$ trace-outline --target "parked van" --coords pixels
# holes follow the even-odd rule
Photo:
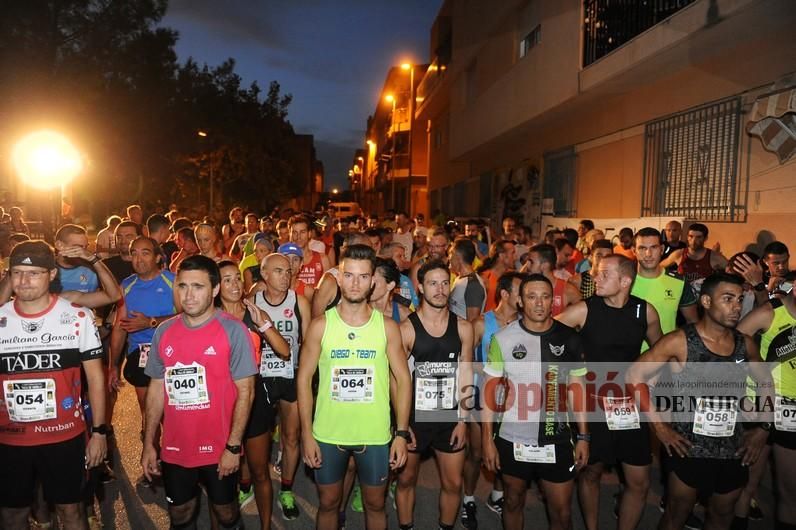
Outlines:
[[[331,202],[330,206],[336,208],[336,217],[339,218],[348,217],[356,215],[361,215],[361,208],[357,202]]]

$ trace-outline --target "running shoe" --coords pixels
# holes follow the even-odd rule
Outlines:
[[[239,503],[239,507],[242,508],[253,500],[254,500],[254,492],[253,487],[250,487],[248,492],[246,492],[241,489],[238,496]]]
[[[298,518],[299,514],[299,510],[296,505],[294,493],[291,491],[281,491],[279,495],[278,501],[282,511],[282,517],[286,520],[294,520]]]
[[[487,499],[487,507],[499,516],[502,517],[502,512],[504,500],[504,496],[495,501],[492,498],[490,494]]]
[[[354,487],[352,493],[351,507],[353,511],[360,513],[364,512],[361,490],[360,486],[357,482]]]
[[[462,524],[466,529],[471,530],[477,530],[478,526],[477,517],[477,508],[475,502],[471,501],[462,504],[461,513],[461,520]]]

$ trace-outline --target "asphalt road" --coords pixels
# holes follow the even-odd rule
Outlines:
[[[140,417],[132,388],[128,385],[122,389],[116,406],[114,423],[118,450],[115,467],[116,480],[103,486],[98,508],[104,528],[143,530],[169,528],[163,487],[150,489],[137,484],[141,475],[140,462],[141,443],[139,437]],[[439,486],[436,467],[432,459],[422,463],[418,488],[415,521],[417,530],[437,529],[437,494]],[[301,514],[297,520],[289,522],[282,520],[279,508],[275,505],[272,529],[306,530],[314,528],[317,499],[316,489],[300,468],[294,488]],[[600,528],[615,528],[612,511],[613,494],[618,490],[618,481],[614,473],[605,473],[603,480]],[[525,519],[527,528],[547,528],[544,506],[535,488],[528,493]],[[770,475],[766,475],[761,485],[761,504],[766,517],[763,521],[750,523],[750,530],[772,529],[773,500]],[[484,503],[490,487],[481,479],[478,489],[479,528],[489,530],[500,528],[500,521],[494,513],[488,510]],[[657,508],[661,492],[656,468],[652,489],[640,528],[649,529],[656,527],[660,514]],[[243,508],[245,526],[249,529],[259,528],[259,519],[254,501]],[[364,529],[363,515],[348,509],[346,529],[353,530]],[[199,529],[209,529],[206,500],[202,501]],[[573,499],[574,529],[584,529],[579,511]],[[395,512],[388,499],[389,528],[398,528]],[[274,489],[278,489],[278,478],[274,476]]]

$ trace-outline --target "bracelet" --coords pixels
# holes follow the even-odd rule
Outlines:
[[[258,329],[259,332],[264,333],[268,331],[269,329],[273,328],[273,324],[271,320],[266,320],[266,322],[260,327]]]
[[[591,439],[591,437],[590,433],[578,433],[576,436],[576,440],[579,441],[584,441],[588,443],[590,443]]]
[[[94,257],[90,260],[89,261],[90,264],[93,265],[100,261],[101,259],[98,255],[94,255]]]

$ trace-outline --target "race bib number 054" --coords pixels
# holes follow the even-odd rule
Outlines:
[[[56,405],[56,388],[54,379],[18,379],[3,382],[6,405],[10,419],[15,422],[33,422],[53,419],[57,418]]]

